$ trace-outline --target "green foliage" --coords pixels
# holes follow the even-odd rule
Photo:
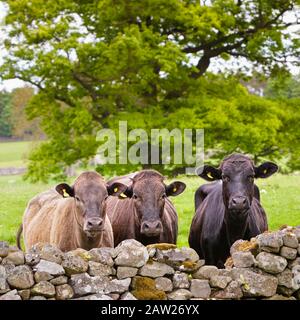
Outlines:
[[[33,180],[46,180],[53,175],[60,175],[65,167],[80,160],[85,162],[95,154],[98,146],[95,137],[98,130],[104,127],[114,128],[118,119],[129,118],[132,123],[148,130],[152,128],[204,128],[206,132],[206,147],[216,149],[218,157],[239,147],[242,151],[254,154],[256,158],[269,155],[279,156],[282,151],[286,151],[282,134],[286,129],[286,122],[280,106],[274,102],[250,96],[233,78],[211,76],[207,71],[212,59],[245,58],[255,68],[263,71],[266,75],[279,73],[286,65],[286,56],[298,56],[299,44],[293,32],[285,32],[290,23],[283,19],[284,13],[297,12],[299,0],[272,1],[268,0],[224,1],[168,0],[135,1],[120,0],[42,1],[7,0],[9,10],[6,20],[7,28],[2,47],[11,53],[5,57],[0,69],[1,79],[18,78],[37,87],[39,91],[28,107],[28,113],[31,118],[39,118],[48,140],[30,155],[28,175]]]
[[[10,119],[11,111],[11,97],[9,93],[5,92],[0,92],[0,136],[6,137],[10,137],[11,135],[11,123]]]

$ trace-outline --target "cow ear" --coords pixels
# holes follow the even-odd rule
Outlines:
[[[117,196],[121,197],[122,194],[126,191],[127,187],[126,185],[118,182],[115,182],[107,186],[107,191],[110,196]]]
[[[176,181],[170,184],[171,185],[166,186],[166,195],[169,196],[176,196],[180,194],[185,190],[186,186],[186,184],[182,182],[178,181]]]
[[[257,167],[255,167],[255,178],[266,178],[272,175],[276,172],[277,172],[278,168],[278,167],[275,163],[271,162],[266,162]]]
[[[74,191],[73,187],[72,187],[65,183],[60,183],[62,184],[58,184],[55,189],[57,189],[55,190],[65,198],[70,197],[74,197]]]
[[[222,171],[219,169],[212,166],[206,165],[202,166],[204,167],[199,167],[196,172],[197,172],[198,176],[208,181],[213,181],[221,179],[222,175]]]

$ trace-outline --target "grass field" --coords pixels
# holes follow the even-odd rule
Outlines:
[[[261,192],[261,201],[267,213],[269,224],[269,228],[272,230],[278,229],[282,224],[295,225],[300,225],[300,175],[286,175],[277,174],[267,179],[261,179],[257,181],[259,187]],[[15,241],[15,235],[22,218],[23,213],[28,201],[36,194],[47,189],[56,184],[31,184],[23,180],[21,176],[0,176],[0,240],[6,240],[13,244]],[[198,177],[191,177],[181,176],[176,179],[186,182],[187,187],[184,193],[172,199],[176,207],[179,217],[179,229],[178,246],[188,245],[188,236],[190,225],[194,212],[194,192],[204,181]],[[32,142],[11,142],[7,143],[0,143],[0,167],[20,167],[24,166],[24,156],[32,146]]]
[[[25,141],[22,141],[18,142],[4,142],[0,143],[0,168],[11,167],[22,167],[26,166],[24,164],[26,157],[32,146],[33,142]]]

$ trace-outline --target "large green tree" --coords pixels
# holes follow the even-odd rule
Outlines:
[[[211,80],[206,71],[214,59],[244,58],[254,68],[260,67],[267,75],[286,67],[286,61],[298,56],[299,41],[293,32],[288,32],[288,27],[299,24],[297,17],[299,0],[247,0],[243,1],[227,0],[204,1],[194,0],[151,0],[147,1],[111,0],[55,0],[51,1],[37,0],[8,0],[8,14],[6,18],[6,35],[3,44],[8,53],[0,70],[2,79],[17,78],[23,80],[39,89],[28,109],[30,117],[39,117],[48,140],[32,153],[28,173],[35,179],[47,179],[50,173],[58,174],[64,166],[70,165],[80,159],[87,159],[95,153],[98,145],[94,136],[98,129],[112,125],[116,119],[126,117],[133,112],[141,116],[146,128],[171,125],[168,121],[162,122],[160,118],[169,116],[179,127],[204,125],[208,132],[207,147],[215,147],[217,138],[221,149],[228,151],[226,135],[237,140],[230,142],[230,148],[235,149],[241,139],[244,152],[251,152],[252,135],[248,134],[251,122],[238,108],[238,101],[231,106],[227,101],[228,91],[241,90],[237,84],[233,89],[229,84],[226,91],[216,92],[226,81],[222,79],[221,85],[214,87],[219,80]],[[273,118],[274,112],[264,109],[262,102],[257,102],[257,112],[267,121],[269,115],[273,121],[269,131],[265,127],[263,137],[267,141],[272,134],[280,131],[280,120]],[[258,155],[267,147],[260,143],[257,151]],[[237,128],[242,122],[247,126],[241,131]],[[212,100],[206,102],[200,93]],[[284,19],[287,13],[291,19]],[[255,134],[259,135],[257,125]],[[250,118],[252,113],[248,105]],[[240,138],[241,132],[246,133]]]
[[[12,133],[11,131],[12,127],[11,122],[11,96],[8,92],[4,91],[3,91],[1,92],[0,93],[0,137],[10,137]]]

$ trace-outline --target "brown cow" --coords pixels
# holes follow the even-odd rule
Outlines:
[[[115,245],[126,239],[135,239],[144,244],[159,243],[165,242],[170,243],[176,243],[178,230],[178,219],[176,211],[168,196],[176,196],[183,192],[186,186],[183,182],[176,181],[167,186],[163,183],[164,178],[160,173],[153,170],[141,170],[143,171],[121,177],[112,179],[108,184],[118,181],[127,185],[128,187],[125,193],[127,197],[123,199],[119,199],[115,197],[109,197],[107,204],[107,211],[111,221],[114,235]]]
[[[232,154],[223,160],[219,168],[205,165],[199,174],[201,178],[210,181],[218,180],[219,181],[203,185],[195,192],[195,200],[196,212],[191,225],[189,237],[189,241],[190,247],[196,250],[200,257],[205,259],[206,264],[211,264],[220,267],[224,267],[224,262],[229,255],[231,245],[238,239],[248,240],[253,237],[267,230],[268,227],[266,214],[260,203],[259,189],[254,183],[254,178],[267,178],[276,172],[278,168],[277,165],[271,162],[266,162],[257,167],[253,163],[247,156],[240,154]]]
[[[88,249],[105,246],[114,247],[113,234],[110,222],[106,214],[106,201],[108,195],[117,196],[126,190],[126,186],[119,183],[113,183],[108,186],[100,174],[94,172],[83,172],[76,180],[72,187],[65,183],[57,185],[56,188],[42,193],[33,198],[29,203],[25,211],[23,219],[24,239],[26,250],[32,247],[37,242],[53,244],[64,251],[68,251],[78,248]]]

